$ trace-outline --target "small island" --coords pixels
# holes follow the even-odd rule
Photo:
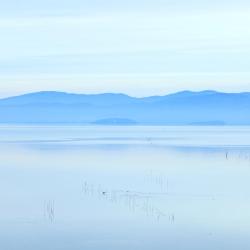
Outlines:
[[[127,125],[125,126],[132,125],[136,125],[137,123],[137,122],[131,119],[123,118],[107,118],[105,119],[100,119],[93,122],[91,123],[94,125],[114,125],[118,126]]]

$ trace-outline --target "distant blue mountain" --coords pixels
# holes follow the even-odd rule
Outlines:
[[[207,91],[197,92],[185,91],[163,96],[154,96],[142,98],[136,98],[121,94],[115,94],[109,93],[92,95],[76,94],[72,94],[60,92],[51,92],[47,91],[27,94],[10,98],[0,99],[0,123],[44,123],[99,124],[112,125],[114,122],[117,125],[127,125],[131,124],[146,125],[250,125],[250,93],[224,93],[213,91]]]

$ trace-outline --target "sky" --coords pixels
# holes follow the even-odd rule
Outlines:
[[[0,0],[0,97],[10,96],[30,92],[46,90],[52,90],[82,93],[101,93],[105,92],[124,93],[134,96],[162,95],[167,93],[185,90],[192,90],[197,91],[209,89],[227,92],[235,92],[250,91],[250,1],[236,0],[128,0],[42,0],[38,1],[30,0]]]

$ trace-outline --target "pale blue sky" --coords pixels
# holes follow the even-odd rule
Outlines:
[[[116,0],[66,0],[46,0],[40,1],[28,0],[0,1],[0,96],[7,96],[27,92],[46,90],[56,90],[86,93],[111,92],[122,92],[135,96],[139,96],[168,93],[186,89],[195,90],[212,89],[230,92],[250,91],[250,1],[196,0],[128,0],[124,1]]]

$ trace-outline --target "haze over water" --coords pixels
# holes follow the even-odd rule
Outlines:
[[[250,230],[250,186],[249,182],[250,168],[250,127],[151,127],[131,126],[125,127],[85,126],[0,126],[0,195],[1,199],[0,214],[0,248],[6,250],[23,249],[27,250],[88,249],[209,249],[217,250],[226,249],[238,249],[245,250],[250,248],[249,236]]]

